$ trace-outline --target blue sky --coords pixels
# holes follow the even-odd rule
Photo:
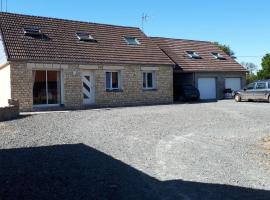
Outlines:
[[[270,0],[221,0],[217,1],[211,0],[195,0],[191,1],[177,0],[169,0],[165,1],[157,0],[138,0],[134,1],[114,0],[93,0],[89,1],[83,0],[48,0],[44,1],[36,0],[29,0],[25,1],[19,0],[8,0],[8,11],[11,12],[52,17],[71,19],[101,23],[141,27],[141,19],[142,13],[146,13],[150,17],[145,24],[144,30],[147,35],[177,38],[216,41],[230,46],[236,53],[239,62],[243,61],[252,62],[260,66],[262,56],[270,51]],[[4,7],[5,9],[5,0],[3,0]]]

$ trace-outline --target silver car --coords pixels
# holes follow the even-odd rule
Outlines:
[[[252,100],[257,101],[268,101],[270,104],[270,80],[261,80],[256,82],[255,82],[248,85],[241,90],[234,92],[234,98],[236,102],[239,102],[243,100],[252,101]]]

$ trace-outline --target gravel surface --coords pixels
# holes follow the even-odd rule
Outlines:
[[[218,102],[139,107],[87,110],[83,111],[57,112],[26,116],[20,119],[7,122],[0,122],[0,200],[11,199],[136,199],[244,199],[270,199],[270,154],[262,147],[263,139],[270,136],[270,103],[238,103],[228,100]]]

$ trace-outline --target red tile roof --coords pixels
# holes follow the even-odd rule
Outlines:
[[[161,51],[157,45],[138,28],[99,24],[59,19],[24,15],[7,13],[0,13],[0,26],[8,55],[8,60],[21,60],[34,61],[70,63],[96,63],[141,64],[156,64],[173,65],[174,63]],[[46,36],[46,40],[38,39],[24,35],[23,29],[24,27],[39,27]],[[97,43],[79,41],[76,36],[76,32],[86,32],[92,35],[97,41]],[[128,45],[124,37],[127,36],[134,37],[138,39],[141,45],[134,46]]]
[[[164,38],[156,37],[152,37],[152,39],[178,66],[178,70],[190,72],[203,71],[211,72],[212,71],[246,71],[242,66],[229,56],[222,51],[217,45],[211,42],[204,41],[200,41],[177,39]],[[186,51],[193,51],[203,58],[201,59],[193,59],[189,57]],[[226,60],[220,60],[216,58],[211,54],[215,52],[221,54]]]

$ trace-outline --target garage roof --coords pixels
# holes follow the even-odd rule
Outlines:
[[[89,63],[112,63],[135,64],[149,64],[174,65],[174,63],[161,51],[159,47],[138,28],[92,23],[43,17],[30,16],[26,15],[6,13],[0,12],[0,25],[1,31],[8,56],[8,60],[18,60],[54,62]],[[126,41],[125,37],[135,38],[139,41],[139,45],[131,45]]]
[[[213,71],[247,71],[243,67],[232,58],[226,54],[215,44],[211,42],[205,41],[186,40],[182,39],[176,39],[156,37],[152,37],[152,39],[170,58],[173,62],[177,65],[176,70],[189,72],[204,71],[210,72]],[[188,52],[195,52],[200,58],[193,59],[189,54],[188,56]],[[213,55],[213,54],[217,53],[224,58],[220,59]]]

